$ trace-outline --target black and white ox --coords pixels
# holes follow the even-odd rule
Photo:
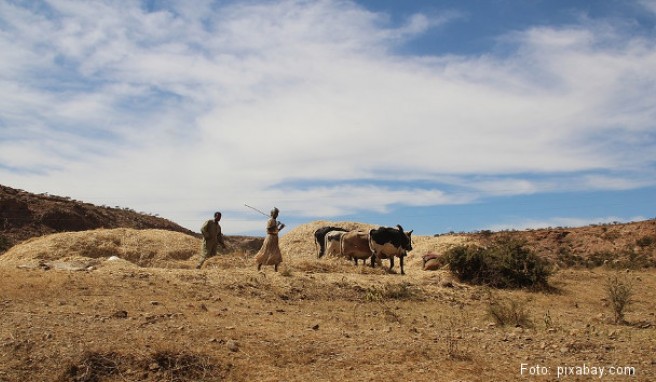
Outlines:
[[[394,266],[394,258],[399,256],[400,262],[401,274],[404,274],[404,259],[408,251],[412,251],[412,244],[411,235],[413,231],[405,232],[401,226],[397,224],[397,228],[385,227],[381,227],[377,229],[373,229],[369,231],[369,246],[372,253],[372,265],[373,267],[375,258],[379,263],[381,259],[390,259],[390,272]]]
[[[325,251],[325,238],[328,233],[332,231],[340,231],[345,232],[348,230],[338,227],[326,226],[318,229],[314,231],[315,245],[315,249],[318,245],[318,257],[320,258],[324,255]]]
[[[335,230],[328,232],[325,236],[325,248],[324,255],[327,257],[342,257],[341,242],[341,237],[347,233],[344,231],[339,231]]]

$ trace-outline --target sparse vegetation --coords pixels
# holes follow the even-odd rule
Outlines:
[[[497,288],[520,288],[543,289],[548,287],[548,278],[552,273],[547,263],[539,258],[526,248],[523,242],[507,237],[498,240],[488,248],[474,245],[456,246],[447,251],[447,259],[450,269],[461,281],[481,285],[486,285]]]
[[[597,251],[591,254],[588,259],[586,264],[589,268],[598,267],[606,264],[612,267],[618,264],[612,262],[618,258],[617,254],[609,250],[604,250],[602,251]]]
[[[573,254],[570,248],[561,246],[558,250],[557,260],[559,264],[565,267],[578,267],[585,266],[586,262],[584,258],[579,255]]]
[[[653,246],[656,242],[656,238],[653,236],[648,235],[640,238],[641,239],[636,240],[636,245],[644,249],[645,248]]]
[[[633,297],[633,280],[624,275],[615,274],[608,277],[605,284],[606,297],[609,301],[614,317],[614,322],[617,324],[621,324],[625,323],[624,317],[626,308],[632,303]]]
[[[158,381],[179,382],[205,380],[221,380],[230,367],[219,367],[211,357],[187,352],[167,351],[158,351],[146,356],[142,356],[112,352],[86,351],[79,360],[71,363],[60,378],[60,382],[94,382],[106,380],[113,377],[119,377],[124,380],[142,379],[148,377]]]
[[[471,361],[471,356],[467,342],[463,341],[463,337],[461,333],[463,324],[465,324],[461,317],[450,317],[444,335],[444,341],[448,358],[457,361]]]
[[[532,321],[530,318],[527,307],[528,302],[515,299],[501,298],[491,293],[490,296],[487,312],[488,316],[492,318],[497,325],[504,326],[512,326],[526,328],[531,328],[534,326]]]

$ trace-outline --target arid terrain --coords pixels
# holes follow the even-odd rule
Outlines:
[[[202,270],[193,269],[201,243],[196,235],[161,229],[109,228],[37,235],[8,249],[0,258],[0,381],[424,381],[656,381],[656,272],[654,268],[655,221],[577,228],[517,232],[535,252],[551,260],[557,270],[550,278],[548,291],[498,290],[459,283],[448,270],[422,271],[422,254],[442,252],[454,245],[473,242],[484,244],[497,232],[413,237],[414,248],[406,262],[406,276],[333,258],[317,259],[311,232],[325,223],[353,228],[365,228],[369,226],[350,222],[311,222],[291,230],[280,238],[284,261],[278,273],[268,266],[258,273],[252,257],[258,242],[235,242],[228,251],[208,260]],[[632,302],[626,309],[625,323],[615,324],[606,286],[612,276],[632,283]],[[524,317],[520,325],[501,325],[489,313],[491,306],[513,306]]]

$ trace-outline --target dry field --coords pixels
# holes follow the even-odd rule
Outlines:
[[[446,271],[422,272],[420,256],[429,250],[438,252],[468,239],[456,236],[414,238],[415,249],[406,264],[406,276],[360,266],[338,259],[316,259],[311,233],[322,221],[289,232],[280,239],[285,261],[277,274],[270,266],[257,273],[251,253],[231,252],[210,259],[201,271],[193,269],[200,240],[180,233],[163,231],[105,230],[59,234],[28,240],[0,257],[0,381],[531,381],[656,381],[656,347],[655,306],[656,274],[653,270],[621,272],[633,282],[634,303],[627,308],[626,324],[615,325],[603,285],[616,271],[604,269],[560,269],[550,280],[552,292],[494,290],[460,284]],[[491,303],[506,304],[512,300],[524,315],[524,327],[498,325],[487,313]],[[589,373],[585,377],[558,373]]]

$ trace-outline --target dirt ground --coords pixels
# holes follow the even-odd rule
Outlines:
[[[14,264],[0,264],[0,381],[445,381],[656,381],[656,351],[655,306],[656,274],[655,270],[621,272],[633,282],[634,302],[627,310],[626,324],[615,325],[603,285],[617,271],[561,269],[551,278],[551,292],[501,291],[458,284],[447,271],[424,272],[411,261],[404,276],[352,264],[338,259],[290,258],[276,274],[270,266],[257,273],[251,254],[230,253],[211,259],[203,269],[140,267],[124,260],[98,260],[89,269],[77,271],[58,267],[18,267]],[[491,302],[515,301],[529,319],[522,327],[497,325],[487,313]],[[589,375],[557,375],[561,373]]]
[[[458,235],[413,237],[414,249],[406,261],[406,276],[337,259],[317,259],[311,232],[327,222],[316,222],[293,229],[280,239],[284,262],[276,274],[270,266],[257,273],[251,247],[230,246],[228,251],[208,260],[202,270],[194,270],[201,240],[183,233],[160,230],[116,229],[61,233],[30,239],[12,248],[0,258],[0,381],[371,381],[394,380],[421,381],[591,381],[652,381],[656,379],[655,270],[625,270],[560,268],[550,280],[552,290],[545,292],[498,290],[460,284],[445,270],[423,272],[421,257],[425,252],[442,253],[451,246],[466,243],[472,238]],[[615,324],[605,285],[615,275],[633,283],[633,303],[628,307],[624,324]],[[506,307],[519,323],[500,324],[489,314],[491,307]],[[351,229],[368,229],[362,224],[341,222]]]

